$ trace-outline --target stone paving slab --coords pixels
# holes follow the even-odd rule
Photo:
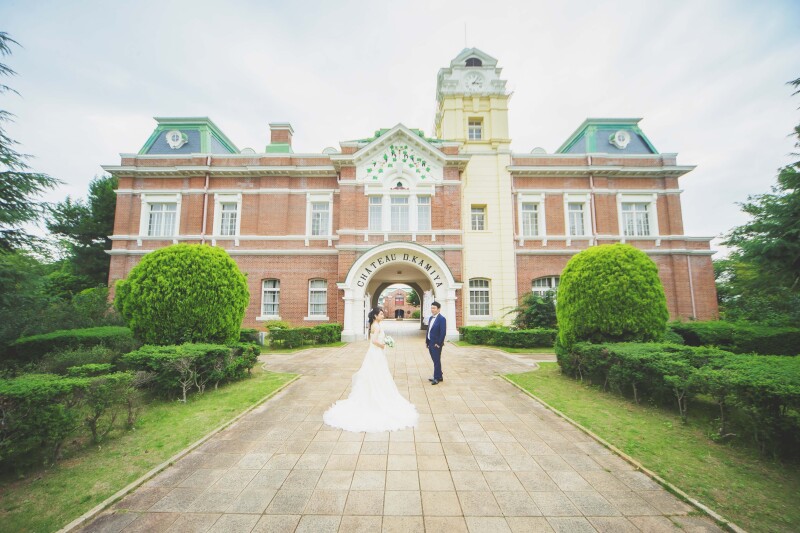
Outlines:
[[[343,347],[261,357],[270,370],[303,374],[298,381],[141,486],[83,528],[84,532],[184,531],[265,532],[365,532],[384,531],[548,532],[723,531],[597,442],[497,376],[535,369],[534,357],[448,344],[443,353],[444,382],[432,387],[427,380],[433,369],[421,334],[412,322],[384,322],[385,330],[395,338],[397,346],[386,353],[399,390],[416,405],[421,417],[416,429],[387,433],[349,433],[323,425],[322,414],[333,402],[348,395],[352,374],[358,369],[368,346],[365,340]]]

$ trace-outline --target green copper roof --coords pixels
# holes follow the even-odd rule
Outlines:
[[[176,153],[180,154],[193,153],[223,153],[236,154],[240,151],[229,138],[207,117],[154,117],[158,125],[139,152],[140,155],[147,154],[169,154]],[[184,135],[186,140],[185,144],[178,148],[170,148],[164,139],[166,133],[173,130],[179,131]]]
[[[587,118],[556,151],[556,153],[608,153],[624,155],[645,154],[655,154],[659,153],[638,125],[642,118]],[[609,142],[610,136],[619,131],[626,131],[630,136],[630,142],[623,148],[619,148]]]

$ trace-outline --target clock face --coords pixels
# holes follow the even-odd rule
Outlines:
[[[466,89],[471,92],[475,92],[481,90],[484,84],[484,80],[480,73],[474,72],[470,72],[464,76],[464,81]]]

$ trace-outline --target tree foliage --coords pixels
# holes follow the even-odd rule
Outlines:
[[[206,245],[177,244],[148,253],[138,265],[133,268],[127,279],[118,282],[115,305],[125,319],[137,338],[148,344],[164,345],[191,342],[224,343],[238,340],[243,317],[249,301],[249,293],[246,280],[236,264],[224,250]]]
[[[559,330],[558,345],[567,349],[578,341],[602,342],[647,341],[659,340],[663,336],[669,316],[663,287],[655,263],[643,252],[625,243],[593,247],[579,253],[570,260],[562,273],[558,293],[557,317]]]
[[[5,110],[0,110],[0,253],[33,246],[38,240],[27,232],[23,225],[37,222],[44,212],[46,204],[38,199],[41,194],[57,185],[59,181],[45,174],[32,172],[26,161],[29,157],[16,151],[15,147],[18,143],[10,138],[3,127],[4,123],[13,120],[13,115]],[[6,32],[0,32],[0,58],[11,54],[11,45],[18,44]],[[16,73],[5,64],[0,63],[0,76],[11,76]],[[0,83],[0,94],[15,91],[6,85]]]
[[[111,248],[110,236],[113,232],[116,198],[117,178],[112,176],[98,177],[91,181],[87,200],[67,198],[63,201],[56,204],[50,209],[47,226],[50,232],[60,237],[62,246],[66,249],[67,257],[63,271],[65,275],[72,275],[84,287],[106,284],[108,280],[110,262],[108,256],[105,252]]]
[[[555,328],[557,324],[557,319],[555,301],[555,291],[549,291],[542,296],[532,292],[526,294],[521,298],[518,306],[508,313],[516,313],[513,323],[516,328],[521,329],[544,328]]]
[[[407,302],[411,305],[415,307],[420,306],[421,302],[420,303],[420,298],[416,291],[412,289],[411,291],[406,294],[408,294],[407,298]]]

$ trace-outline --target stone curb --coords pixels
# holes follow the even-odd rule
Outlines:
[[[674,494],[679,496],[685,501],[706,514],[716,521],[735,533],[747,533],[745,530],[734,524],[711,509],[690,496],[680,489],[648,469],[636,460],[621,450],[553,407],[543,400],[512,381],[505,376],[498,374],[498,376],[541,404],[549,410],[556,414],[578,429],[585,433],[632,465],[637,469]]]
[[[222,424],[189,446],[155,467],[145,474],[62,528],[56,533],[66,533],[86,524],[106,509],[171,465],[197,448],[221,431],[227,428],[282,391],[302,377],[302,375],[298,375],[293,378],[252,405],[234,418]]]

